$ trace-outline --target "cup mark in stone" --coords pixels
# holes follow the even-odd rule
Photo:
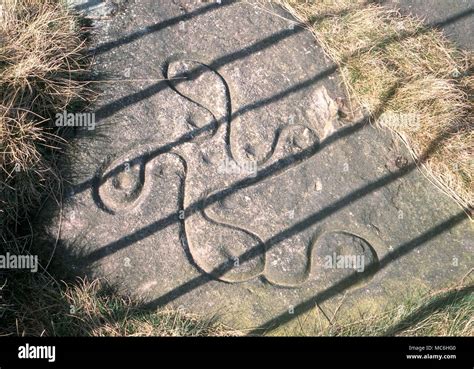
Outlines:
[[[236,225],[222,217],[214,214],[203,205],[200,210],[191,214],[184,219],[186,242],[195,263],[203,270],[219,280],[232,283],[243,282],[259,277],[266,282],[282,287],[298,287],[306,281],[311,272],[311,246],[309,242],[296,238],[280,243],[273,250],[266,250],[264,241],[261,236],[241,225]],[[164,167],[178,165],[175,169],[180,172],[181,209],[185,209],[187,164],[185,158],[177,153],[160,155],[147,161],[144,149],[137,149],[135,155],[127,154],[122,158],[114,161],[104,173],[105,182],[100,178],[98,190],[99,206],[112,214],[118,211],[124,212],[141,205],[158,177],[149,175],[150,168],[157,163],[161,163],[150,171],[162,174]],[[224,153],[229,161],[235,161],[232,146],[232,132],[230,118],[230,96],[225,80],[204,64],[196,60],[171,58],[167,68],[168,78],[180,77],[186,80],[179,82],[172,82],[170,87],[182,96],[192,102],[203,111],[207,111],[214,119],[226,122],[228,126],[221,147],[225,146],[228,141],[231,147]],[[257,164],[261,167],[276,161],[280,158],[303,151],[318,143],[318,136],[310,127],[292,123],[283,128],[277,133],[271,152]],[[208,170],[226,177],[233,173],[234,181],[243,179],[239,171],[232,172],[209,168]],[[211,191],[199,195],[194,200],[205,204],[211,195]],[[295,212],[293,208],[287,212],[290,222],[295,218]],[[243,196],[247,206],[252,206],[252,202],[248,196]],[[200,141],[201,144],[213,138],[216,132]],[[186,121],[192,122],[192,111]],[[268,258],[275,260],[267,267]],[[215,163],[204,160],[209,167]],[[284,169],[277,175],[283,175],[288,169]],[[302,271],[295,274],[295,266]],[[213,89],[213,94],[205,93]],[[295,162],[291,167],[299,164]]]

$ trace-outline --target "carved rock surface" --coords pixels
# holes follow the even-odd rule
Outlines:
[[[311,35],[276,6],[238,2],[164,1],[129,1],[124,10],[112,18],[96,44],[97,69],[124,82],[107,84],[95,110],[98,125],[94,131],[79,130],[62,168],[70,182],[61,212],[50,202],[41,217],[50,238],[59,237],[57,255],[73,270],[105,277],[127,292],[143,297],[150,308],[167,304],[200,314],[217,314],[226,322],[239,328],[287,326],[313,311],[316,304],[330,312],[346,295],[341,310],[347,312],[371,305],[380,307],[416,287],[441,287],[459,279],[473,266],[472,228],[460,208],[428,182],[388,132],[378,131],[363,122],[346,122],[338,118],[337,98],[344,98],[334,66],[324,56]],[[403,155],[408,165],[399,169],[389,165]]]

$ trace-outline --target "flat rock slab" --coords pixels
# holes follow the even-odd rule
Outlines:
[[[309,32],[295,25],[290,16],[275,6],[233,2],[163,1],[130,1],[124,11],[111,19],[96,46],[99,71],[120,82],[108,83],[95,111],[98,124],[95,130],[80,130],[62,167],[71,180],[61,211],[50,204],[43,214],[50,238],[59,237],[57,256],[62,256],[72,270],[106,277],[125,291],[142,297],[149,308],[168,305],[205,315],[217,314],[224,322],[241,329],[289,327],[318,306],[330,312],[344,300],[339,310],[349,312],[366,307],[381,307],[417,287],[441,287],[460,279],[473,265],[472,229],[467,218],[457,205],[431,185],[387,132],[378,131],[363,122],[341,119],[341,98],[337,70],[324,56]]]

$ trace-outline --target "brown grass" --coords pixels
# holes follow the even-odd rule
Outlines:
[[[472,205],[472,126],[468,119],[472,114],[472,105],[467,98],[467,93],[472,93],[473,77],[466,72],[472,64],[472,57],[454,50],[438,31],[425,30],[418,20],[403,17],[375,6],[367,6],[364,1],[333,0],[316,3],[288,0],[284,3],[302,20],[308,24],[329,55],[341,65],[342,76],[353,97],[371,113],[386,103],[383,113],[376,122],[397,132],[418,157],[441,135],[444,141],[423,165],[462,203]],[[64,109],[76,100],[86,99],[89,93],[82,78],[88,67],[84,43],[76,17],[55,0],[0,0],[0,239],[7,250],[19,253],[27,252],[31,237],[18,237],[14,225],[28,219],[27,214],[35,207],[55,176],[48,154],[62,143],[51,120],[53,114]],[[240,334],[211,320],[177,310],[143,311],[139,302],[119,295],[100,281],[83,280],[71,284],[59,283],[44,270],[33,275],[13,273],[0,288],[5,293],[0,308],[2,320],[0,335],[116,336],[129,335],[169,335],[173,336],[234,335]],[[309,335],[381,335],[392,325],[436,299],[438,295],[429,294],[379,314],[350,321],[336,321]],[[472,295],[435,310],[425,319],[407,326],[400,334],[413,335],[472,335]],[[393,97],[386,101],[393,85],[400,86]],[[415,117],[415,119],[392,119],[396,116]]]
[[[79,279],[73,283],[59,283],[49,276],[45,276],[41,279],[37,277],[28,283],[19,284],[12,280],[9,290],[17,290],[10,300],[11,304],[6,309],[0,329],[0,336],[92,336],[222,336],[239,335],[240,333],[217,322],[215,317],[199,317],[182,309],[170,309],[148,310],[141,308],[141,301],[122,296],[109,286],[106,281],[97,279],[91,282],[86,279]]]
[[[0,336],[8,335],[31,336],[243,336],[246,332],[233,329],[218,322],[218,317],[198,316],[181,309],[169,309],[148,310],[141,308],[141,301],[121,296],[103,280],[88,281],[80,279],[73,283],[59,283],[49,276],[44,274],[42,280],[37,277],[27,284],[11,280],[9,291],[16,290],[14,297],[2,317],[3,322],[0,326]],[[357,312],[344,313],[342,309],[330,314],[323,314],[316,307],[299,325],[288,330],[284,328],[278,332],[268,332],[272,335],[306,336],[472,336],[474,332],[474,311],[472,277],[467,276],[459,283],[441,291],[426,291],[414,290],[407,293],[403,298],[384,307],[361,309]]]
[[[432,182],[448,194],[467,210],[474,206],[473,162],[474,147],[473,132],[473,105],[469,98],[473,91],[472,54],[458,50],[446,39],[441,31],[425,27],[420,19],[409,16],[402,16],[396,11],[364,1],[339,0],[319,2],[296,0],[281,0],[282,4],[311,30],[326,52],[340,67],[342,78],[354,102],[371,114],[382,112],[379,116],[373,117],[376,124],[391,130],[401,138]]]
[[[85,43],[76,17],[57,1],[49,0],[0,0],[0,178],[0,224],[3,230],[7,225],[24,221],[29,210],[37,204],[42,194],[49,187],[54,174],[45,154],[59,145],[60,141],[51,119],[54,114],[61,111],[73,102],[85,98],[85,83],[80,80],[88,69],[88,60],[85,55]]]

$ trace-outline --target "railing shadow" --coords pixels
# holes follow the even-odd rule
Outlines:
[[[291,94],[310,86],[337,71],[339,66],[333,65],[314,76],[272,96],[241,108],[232,114],[229,121],[236,117],[270,104],[282,99]],[[161,81],[141,91],[121,98],[101,107],[96,111],[96,115],[99,120],[104,119],[125,108],[129,105],[136,103],[152,96],[170,86],[167,81]],[[292,35],[303,30],[303,28],[296,28],[292,30],[286,30],[268,37],[242,50],[222,57],[215,60],[209,65],[212,69],[216,69],[226,64],[259,51]],[[426,26],[423,29],[414,31],[406,31],[399,34],[384,38],[378,44],[363,48],[357,50],[343,59],[342,63],[347,62],[350,58],[374,48],[382,48],[387,46],[394,42],[399,42],[411,37],[427,32],[433,27],[441,27],[459,20],[472,14],[472,11],[465,11],[452,16],[443,21],[434,23]],[[168,144],[160,148],[155,151],[157,155],[168,152],[173,149],[187,142],[191,142],[194,138],[206,132],[212,131],[225,122],[222,120],[205,125],[184,135],[174,142]],[[91,186],[92,180],[74,186],[74,193],[82,192]],[[200,68],[189,72],[187,81],[196,79],[201,75],[202,71]],[[175,84],[182,83],[178,79]],[[119,174],[113,171],[111,174]]]
[[[416,248],[421,246],[425,243],[439,235],[449,230],[466,219],[466,215],[463,211],[459,213],[439,224],[412,240],[396,247],[394,251],[388,254],[380,260],[378,264],[370,264],[362,276],[352,275],[347,277],[309,299],[295,306],[293,310],[293,314],[290,314],[286,311],[266,322],[259,327],[249,332],[248,335],[262,334],[277,327],[277,326],[286,324],[320,304],[337,295],[358,283],[360,279],[369,277],[388,266],[392,262],[398,259],[412,251]]]
[[[205,199],[194,202],[184,210],[186,217],[242,189],[256,184],[294,165],[313,156],[329,145],[362,129],[368,123],[366,119],[357,123],[343,128],[327,138],[320,144],[308,148],[297,154],[282,159],[257,173],[256,177],[243,179]],[[284,240],[302,231],[341,210],[348,205],[401,178],[416,169],[418,163],[413,163],[396,172],[388,174],[345,195],[326,207],[266,240],[265,245],[267,250]],[[81,262],[90,264],[127,247],[175,223],[182,222],[176,214],[171,214],[84,256]],[[398,247],[396,251],[386,256],[375,266],[369,267],[363,277],[372,274],[385,267],[392,261],[404,255],[462,221],[466,216],[462,212],[440,224],[416,238]],[[347,278],[295,307],[295,314],[288,316],[285,312],[272,319],[250,333],[257,334],[272,328],[277,324],[284,324],[312,308],[314,304],[327,300],[358,282],[358,278]],[[292,30],[285,30],[262,40],[246,48],[214,60],[209,66],[216,70],[226,64],[259,51],[296,33],[301,32],[302,28],[296,28]],[[104,119],[129,105],[150,97],[168,87],[167,81],[163,81],[138,92],[119,99],[100,108],[96,113],[99,119]],[[233,114],[233,117],[272,103],[288,95],[311,85],[335,72],[339,67],[333,66],[315,76],[273,96],[243,107]],[[143,306],[152,309],[170,302],[212,280],[208,275],[202,275],[189,281]],[[225,121],[217,121],[184,135],[180,139],[157,149],[143,159],[150,160],[160,154],[168,152],[185,142],[189,142],[203,132],[213,130]],[[197,11],[158,24],[149,29],[150,32],[155,32],[168,26],[212,10],[221,5],[212,4]],[[118,46],[134,41],[143,35],[143,32],[137,32],[119,41],[100,46],[96,49],[96,53],[102,53]],[[83,191],[93,186],[100,186],[107,178],[94,178],[76,187],[75,191]],[[240,262],[244,263],[258,256],[260,248],[256,245],[239,257]],[[438,137],[418,162],[423,162],[446,137]],[[233,266],[227,263],[216,267],[211,274],[217,276],[226,274]],[[395,42],[414,34],[405,35],[385,40],[379,46],[383,47],[389,42]],[[467,15],[456,15],[442,23],[457,21]],[[378,115],[382,112],[385,101],[374,115]],[[191,74],[192,79],[197,78],[199,71]],[[108,175],[118,174],[121,168]],[[393,92],[399,87],[394,85]],[[229,5],[235,1],[228,1]],[[441,26],[439,21],[436,26]]]

